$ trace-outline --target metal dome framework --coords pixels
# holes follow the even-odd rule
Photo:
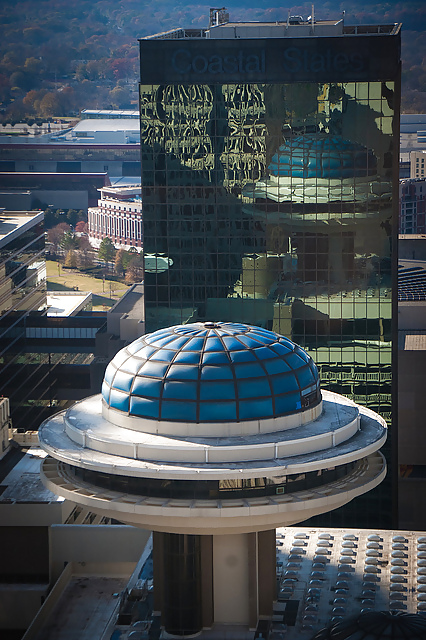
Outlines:
[[[273,418],[297,413],[318,405],[321,400],[318,372],[314,362],[306,352],[286,338],[264,329],[241,324],[219,323],[199,323],[166,328],[141,338],[119,352],[107,368],[102,389],[105,407],[132,416],[154,420],[178,422],[235,422]]]

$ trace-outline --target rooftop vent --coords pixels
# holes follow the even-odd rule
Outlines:
[[[221,8],[210,8],[210,14],[209,27],[217,26],[221,24],[229,23],[229,14],[226,10],[226,6]]]

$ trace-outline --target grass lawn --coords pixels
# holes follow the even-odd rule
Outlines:
[[[73,269],[64,269],[61,264],[55,261],[46,260],[47,276],[47,291],[71,291],[77,288],[80,291],[92,291],[93,310],[104,310],[114,305],[116,301],[122,297],[129,287],[127,285],[105,278],[105,282],[101,279],[85,274]]]

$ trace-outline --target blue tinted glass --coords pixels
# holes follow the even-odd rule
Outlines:
[[[188,342],[188,336],[182,336],[180,337],[175,335],[173,341],[168,344],[168,348],[171,349],[179,349],[183,346]]]
[[[277,354],[268,346],[263,346],[254,350],[254,352],[257,358],[262,361],[272,359],[277,359]]]
[[[132,355],[144,349],[145,347],[146,349],[145,344],[142,340],[139,340],[132,343],[126,347],[127,352]]]
[[[269,375],[287,372],[291,370],[284,360],[280,359],[277,358],[274,360],[263,361],[264,366],[267,371]]]
[[[230,366],[223,365],[221,366],[202,366],[201,371],[201,380],[233,380],[232,372]]]
[[[271,378],[273,387],[274,394],[278,394],[297,390],[299,389],[297,381],[294,374],[290,373],[292,374],[274,376]]]
[[[128,394],[118,391],[111,389],[110,398],[109,402],[110,406],[121,411],[127,412],[129,407],[129,398]]]
[[[125,373],[121,371],[117,371],[117,372],[113,379],[112,386],[113,387],[120,390],[129,392],[134,376],[131,374]]]
[[[170,334],[166,336],[155,340],[154,342],[150,341],[150,344],[157,347],[162,347],[169,344],[170,343],[174,340],[175,340],[175,336],[172,334],[171,336]]]
[[[265,399],[249,400],[242,400],[239,404],[239,420],[248,420],[266,418],[273,416],[273,411],[272,398],[263,398]]]
[[[199,404],[199,418],[201,422],[230,421],[236,421],[236,402],[204,402]]]
[[[296,345],[295,352],[307,363],[309,362],[311,358],[310,357],[304,350],[297,346]]]
[[[196,364],[198,365],[200,358],[200,352],[186,351],[179,351],[173,361],[175,363]]]
[[[309,386],[313,384],[315,380],[313,375],[308,365],[305,368],[297,370],[296,374],[299,381],[299,383],[301,387],[305,387]]]
[[[259,341],[263,344],[268,344],[275,343],[276,341],[276,337],[270,335],[268,336],[258,331],[251,331],[249,335],[249,336],[254,338]]]
[[[203,364],[229,364],[229,359],[226,352],[214,352],[212,353],[204,353],[203,356],[203,361],[202,359]]]
[[[239,338],[240,341],[249,348],[254,348],[258,347],[262,344],[264,344],[264,339],[261,337],[255,337],[251,335],[253,334],[250,334],[246,335],[240,335]]]
[[[279,344],[283,345],[287,347],[289,351],[293,351],[294,347],[294,343],[293,343],[287,338],[283,336],[282,335],[279,339]]]
[[[241,350],[245,348],[244,347],[240,341],[235,337],[231,336],[224,336],[222,339],[226,347],[229,351]]]
[[[280,343],[273,344],[270,348],[276,353],[281,356],[284,356],[291,353],[293,349],[294,348],[290,348],[285,344],[280,342]]]
[[[120,367],[123,362],[127,360],[130,356],[126,349],[123,349],[117,353],[114,357],[112,361],[113,364],[118,368]]]
[[[301,395],[304,396],[314,392],[317,390],[317,384],[313,384],[312,386],[306,387],[301,391]]]
[[[198,366],[187,366],[183,364],[172,364],[169,370],[167,375],[167,379],[172,380],[198,380]]]
[[[265,376],[265,372],[261,365],[257,361],[252,363],[235,363],[235,370],[237,378],[257,377],[261,377]]]
[[[171,361],[175,355],[174,351],[164,349],[160,349],[154,354],[150,357],[150,361],[172,362]]]
[[[256,358],[253,352],[246,350],[237,350],[229,353],[229,354],[231,358],[232,362],[252,362],[256,361]]]
[[[319,379],[319,375],[318,370],[312,359],[309,364],[310,367],[314,377],[317,381]]]
[[[204,338],[198,337],[194,338],[191,338],[186,345],[182,348],[184,352],[185,351],[191,350],[194,351],[201,351],[203,348],[204,342]]]
[[[138,350],[134,351],[134,354],[141,358],[144,358],[149,359],[150,356],[158,350],[154,347],[146,345],[142,347]],[[129,347],[128,348],[130,351]]]
[[[136,395],[156,397],[160,397],[163,382],[164,381],[146,377],[142,377],[136,376],[133,384],[132,391],[132,395]]]
[[[257,334],[258,334],[265,337],[269,339],[271,343],[277,341],[277,337],[276,334],[266,329],[264,329],[260,327],[254,327],[252,332],[250,333]]]
[[[141,359],[136,357],[131,357],[121,366],[121,370],[124,371],[128,372],[132,374],[136,374],[146,361],[145,359]]]
[[[158,419],[159,417],[159,401],[157,400],[136,397],[132,396],[130,400],[130,414],[135,416]]]
[[[186,399],[196,401],[197,399],[197,383],[188,381],[183,382],[177,381],[166,381],[164,384],[163,398],[182,399]]]
[[[169,366],[168,364],[164,363],[157,362],[147,361],[143,366],[139,372],[139,375],[146,376],[162,378]]]
[[[304,360],[303,360],[295,353],[291,353],[286,357],[286,361],[294,370],[299,368],[305,364]]]
[[[104,381],[102,385],[102,395],[105,401],[109,404],[109,400],[110,388],[108,384]]]
[[[166,328],[166,329],[159,330],[151,334],[144,336],[144,340],[147,344],[151,344],[162,338],[170,335],[170,328]]]
[[[208,337],[205,342],[204,349],[205,352],[211,352],[216,351],[223,352],[224,350],[224,346],[221,340],[217,337]]]
[[[260,379],[241,379],[237,380],[238,398],[256,398],[260,396],[271,396],[271,388],[269,384],[267,379],[264,378]]]
[[[233,381],[219,382],[221,381],[211,381],[207,384],[200,384],[200,400],[235,400],[235,389]]]
[[[190,402],[166,400],[162,402],[161,409],[161,419],[164,420],[176,421],[195,422],[197,418],[196,413],[196,403]]]
[[[107,383],[111,384],[113,377],[117,371],[115,367],[110,363],[107,367],[105,372],[104,379]]]
[[[299,394],[290,394],[288,395],[275,397],[275,411],[276,415],[279,415],[298,411],[301,407],[301,402]]]

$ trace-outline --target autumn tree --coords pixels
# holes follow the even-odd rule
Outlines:
[[[125,270],[124,263],[126,252],[125,250],[121,248],[117,252],[115,258],[114,272],[121,278],[124,274]]]
[[[90,244],[89,240],[87,236],[80,236],[78,239],[77,264],[78,269],[86,269],[93,265],[93,250]]]
[[[75,232],[78,233],[87,233],[88,231],[88,223],[83,220],[81,220],[77,222],[75,226]]]
[[[71,250],[67,252],[66,257],[64,263],[64,267],[69,268],[76,268],[77,266],[77,257],[74,251],[72,250]]]
[[[144,278],[144,262],[142,254],[136,254],[131,260],[128,265],[125,278],[125,282],[129,284],[133,283],[142,282]]]
[[[70,233],[71,229],[69,225],[65,223],[61,223],[48,230],[47,235],[48,242],[52,244],[55,252],[56,252],[65,234],[66,233]]]

